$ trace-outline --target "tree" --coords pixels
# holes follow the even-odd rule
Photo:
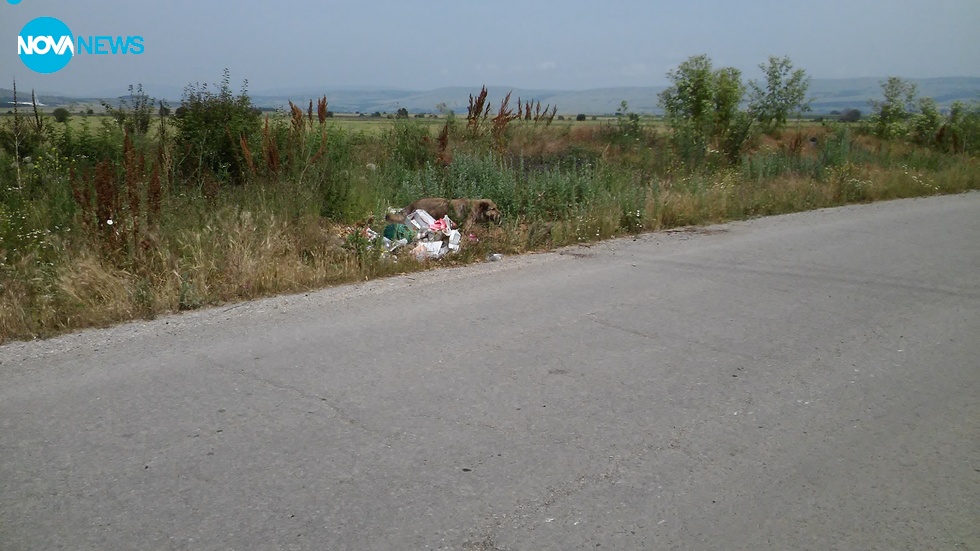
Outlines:
[[[707,55],[694,56],[683,62],[675,69],[667,73],[667,76],[674,84],[659,94],[659,102],[664,111],[668,123],[677,130],[682,128],[689,129],[694,138],[705,139],[712,134],[714,102],[714,75],[711,62]]]
[[[62,123],[66,123],[70,118],[70,114],[69,110],[63,107],[57,107],[52,113],[53,117],[55,118],[56,122]]]
[[[745,93],[745,87],[741,80],[741,71],[727,66],[714,72],[714,93],[713,102],[714,114],[713,127],[717,135],[729,130],[734,122],[739,111],[739,106]]]
[[[975,101],[968,105],[960,101],[956,101],[951,106],[946,122],[937,135],[937,146],[949,151],[960,153],[976,153],[980,148],[980,103]]]
[[[909,119],[915,107],[917,92],[917,86],[898,77],[890,77],[881,84],[884,97],[883,101],[871,100],[871,108],[872,112],[870,116],[874,135],[884,140],[907,135]]]
[[[862,114],[860,110],[856,109],[848,109],[843,112],[838,114],[838,120],[841,122],[845,122],[849,123],[854,122],[858,122],[861,118]]]
[[[586,121],[586,116],[587,115],[579,113],[581,114],[577,114],[576,119],[578,122]]]
[[[396,118],[402,119],[403,118],[408,118],[409,116],[408,111],[406,108],[402,107],[397,110],[396,114]]]
[[[696,162],[707,153],[709,143],[714,142],[720,147],[730,162],[736,161],[743,145],[750,135],[752,120],[738,110],[745,93],[745,87],[741,80],[741,73],[738,69],[727,67],[715,70],[706,54],[689,58],[667,74],[673,84],[658,96],[660,106],[664,109],[666,122],[671,127],[673,143],[689,157],[688,161]]]
[[[918,99],[918,113],[914,114],[910,117],[910,135],[913,142],[919,145],[928,146],[932,146],[936,145],[938,132],[944,123],[944,116],[939,112],[937,104],[933,98],[926,97]]]
[[[803,69],[793,69],[791,58],[770,56],[768,63],[759,65],[765,74],[766,80],[764,86],[752,80],[749,84],[751,88],[749,104],[749,111],[760,124],[765,133],[776,133],[785,126],[788,115],[792,112],[802,113],[810,110],[810,100],[806,98],[810,80]]]

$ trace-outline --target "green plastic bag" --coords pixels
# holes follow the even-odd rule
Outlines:
[[[387,225],[384,229],[383,236],[393,241],[396,241],[401,239],[405,239],[410,242],[414,240],[416,233],[404,224],[397,223],[393,223]]]

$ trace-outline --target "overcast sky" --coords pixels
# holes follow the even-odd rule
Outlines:
[[[0,81],[0,87],[8,88],[15,77],[19,88],[71,95],[124,95],[128,84],[143,83],[152,96],[158,89],[179,89],[191,82],[217,82],[227,66],[236,90],[245,78],[253,95],[273,89],[373,86],[426,90],[446,86],[478,87],[483,84],[535,89],[579,89],[666,84],[665,73],[691,55],[707,54],[716,65],[740,68],[747,80],[760,77],[758,66],[771,55],[787,56],[814,78],[980,76],[980,0],[745,0],[563,0],[316,1],[312,0],[18,0],[0,0]],[[141,55],[77,55],[66,68],[49,76],[31,72],[16,55],[16,35],[27,22],[42,15],[60,18],[76,35],[142,35],[146,52]]]

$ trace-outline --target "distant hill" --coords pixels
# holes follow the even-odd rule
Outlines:
[[[359,112],[363,113],[382,112],[392,113],[403,107],[412,113],[437,113],[437,105],[443,104],[458,114],[466,114],[470,94],[477,95],[481,88],[477,86],[473,88],[461,87],[448,87],[425,91],[389,90],[376,90],[364,91],[352,89],[330,90],[308,95],[282,94],[273,95],[258,93],[251,96],[254,103],[262,107],[287,105],[287,100],[303,103],[319,95],[327,95],[329,109],[338,112]],[[613,88],[576,91],[525,89],[497,86],[488,86],[489,99],[493,111],[497,110],[502,99],[511,92],[511,108],[516,109],[518,100],[540,102],[542,108],[557,105],[560,113],[573,114],[581,112],[593,114],[614,113],[623,100],[628,100],[631,110],[639,112],[653,112],[656,108],[656,95],[662,88],[637,87],[633,88]]]
[[[36,98],[40,107],[52,107],[65,106],[73,104],[94,102],[98,103],[99,100],[94,98],[75,98],[67,96],[42,94],[37,94]],[[13,90],[0,88],[0,107],[5,111],[13,108],[14,95]],[[22,107],[30,107],[31,101],[31,91],[27,90],[19,89],[17,95],[17,101]]]
[[[359,90],[355,89],[326,89],[319,93],[305,94],[264,94],[260,92],[252,95],[252,99],[258,106],[271,107],[286,105],[288,100],[303,102],[325,94],[332,111],[372,113],[376,111],[392,113],[403,107],[412,113],[428,113],[436,111],[436,106],[442,103],[455,112],[465,114],[470,94],[477,94],[481,88],[447,87],[424,91],[412,91],[392,89]],[[516,107],[517,100],[541,102],[542,106],[556,104],[561,114],[613,114],[625,99],[633,112],[659,114],[657,95],[666,87],[634,87],[600,88],[580,91],[512,88],[499,86],[488,86],[489,98],[495,110],[507,93],[511,91],[511,105]],[[811,106],[815,113],[825,114],[831,111],[855,108],[865,113],[870,112],[870,99],[881,99],[881,83],[886,78],[855,78],[851,79],[812,79],[809,94],[813,99]],[[917,85],[920,97],[932,97],[944,108],[958,100],[966,102],[980,100],[980,77],[947,77],[927,79],[906,79]]]
[[[811,106],[815,113],[827,113],[833,110],[858,109],[865,113],[870,112],[869,99],[882,99],[881,83],[886,78],[853,78],[851,79],[812,79],[809,94],[813,99]],[[956,101],[970,102],[980,100],[980,77],[944,77],[925,79],[905,79],[917,85],[919,97],[931,97],[942,107],[947,107]]]
[[[434,113],[440,103],[459,114],[465,114],[470,94],[478,94],[480,87],[447,87],[424,91],[377,87],[325,87],[321,89],[307,87],[287,88],[249,93],[254,104],[264,108],[277,108],[286,106],[289,100],[304,106],[310,99],[326,95],[329,109],[336,112],[392,113],[403,107],[411,113]],[[494,111],[507,93],[511,91],[511,104],[515,109],[517,100],[539,102],[544,105],[558,106],[560,114],[613,114],[623,101],[627,101],[631,112],[658,114],[657,96],[665,87],[625,87],[578,90],[524,89],[501,86],[492,86],[487,88]],[[812,79],[810,89],[813,112],[819,114],[854,108],[866,113],[870,111],[869,100],[881,98],[881,83],[885,78]],[[925,79],[905,79],[917,85],[920,97],[933,97],[943,108],[955,101],[971,102],[980,99],[980,77],[945,77]],[[87,98],[43,94],[38,96],[39,101],[49,107],[62,105],[97,104],[103,100],[116,103],[119,97]],[[0,89],[0,109],[12,109],[12,90]],[[162,97],[173,106],[179,104],[180,98],[171,88]],[[30,101],[30,93],[19,92],[18,101]],[[146,86],[147,93],[154,96],[153,86]]]

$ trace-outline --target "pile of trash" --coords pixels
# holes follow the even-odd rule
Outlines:
[[[354,232],[373,244],[378,242],[379,237],[384,253],[395,255],[405,253],[414,255],[418,260],[437,259],[460,250],[461,233],[456,229],[457,225],[447,215],[440,219],[436,219],[420,208],[405,217],[404,223],[391,222],[386,225],[381,235],[369,227],[360,230],[348,229],[348,233]]]

